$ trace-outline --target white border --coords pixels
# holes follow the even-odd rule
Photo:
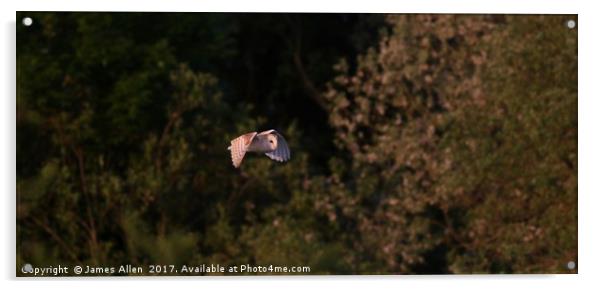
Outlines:
[[[570,288],[593,287],[600,284],[599,277],[601,255],[599,247],[602,243],[600,232],[601,193],[597,182],[600,172],[602,142],[600,136],[602,120],[602,94],[599,90],[602,46],[600,40],[601,12],[595,1],[517,0],[498,1],[458,0],[417,1],[366,0],[329,1],[319,0],[297,1],[247,1],[243,0],[199,1],[173,0],[103,0],[96,2],[81,0],[34,0],[12,1],[1,2],[2,28],[0,63],[0,86],[4,92],[0,98],[2,139],[0,153],[2,196],[0,248],[1,252],[0,273],[3,288],[24,287],[69,288],[101,288],[121,286],[144,286],[150,288],[163,288],[174,281],[178,287],[189,288],[224,286],[264,288],[302,288],[338,285],[353,288],[402,286],[406,288],[510,288],[518,286],[532,288]],[[20,279],[15,279],[15,168],[16,164],[15,153],[16,132],[15,127],[15,36],[16,14],[17,10],[22,11],[145,11],[270,12],[337,12],[442,13],[475,13],[578,14],[579,46],[579,248],[579,275],[524,275],[396,276],[367,276],[253,277],[166,277],[158,278],[148,277],[104,278]]]
[[[199,12],[337,12],[357,13],[361,12],[382,13],[476,13],[490,12],[503,13],[546,13],[577,14],[579,5],[575,4],[582,1],[541,0],[519,1],[515,0],[501,1],[461,0],[451,3],[447,0],[399,1],[381,0],[359,1],[354,0],[344,1],[311,0],[297,1],[262,0],[256,1],[232,0],[210,1],[178,0],[163,1],[159,0],[144,1],[143,5],[140,1],[126,0],[110,0],[94,1],[66,0],[55,1],[41,0],[24,0],[14,5],[18,10],[31,11],[161,11],[180,12],[184,11]]]

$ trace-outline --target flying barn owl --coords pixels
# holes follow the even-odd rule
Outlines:
[[[248,152],[256,152],[263,153],[271,159],[279,162],[283,162],[290,159],[290,151],[287,143],[283,136],[273,129],[257,133],[258,132],[253,132],[242,135],[232,140],[228,150],[230,150],[232,162],[235,168],[239,167],[247,151]]]

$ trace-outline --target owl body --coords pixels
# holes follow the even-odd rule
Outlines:
[[[273,129],[259,133],[255,132],[248,133],[240,136],[231,141],[231,146],[227,148],[231,151],[231,156],[234,167],[238,168],[241,164],[246,152],[254,152],[263,153],[271,159],[276,161],[283,162],[290,159],[290,151],[287,143],[283,136]]]
[[[257,152],[262,153],[267,153],[275,151],[277,148],[278,143],[277,142],[277,137],[273,134],[265,134],[263,135],[259,134],[253,138],[247,149],[247,151]]]

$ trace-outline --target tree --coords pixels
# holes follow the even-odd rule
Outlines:
[[[394,32],[382,40],[379,47],[359,56],[357,68],[351,71],[344,60],[337,66],[341,74],[334,80],[325,96],[331,106],[330,123],[335,128],[338,147],[348,152],[350,169],[337,165],[332,179],[338,186],[325,202],[333,221],[347,227],[346,238],[357,252],[354,263],[372,262],[374,270],[381,273],[440,272],[565,272],[565,263],[576,258],[576,166],[577,148],[576,33],[563,27],[566,17],[538,16],[530,17],[419,15],[389,17]]]

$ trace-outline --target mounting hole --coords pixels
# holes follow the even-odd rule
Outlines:
[[[572,29],[576,27],[576,22],[573,20],[568,20],[566,23],[567,27],[570,29]]]
[[[569,261],[567,264],[567,268],[570,270],[576,269],[575,268],[576,265],[574,261]]]
[[[22,21],[23,25],[27,26],[31,26],[33,22],[32,18],[28,17],[24,17]]]
[[[32,273],[34,271],[32,265],[28,263],[24,265],[21,270],[22,270],[23,273]]]

